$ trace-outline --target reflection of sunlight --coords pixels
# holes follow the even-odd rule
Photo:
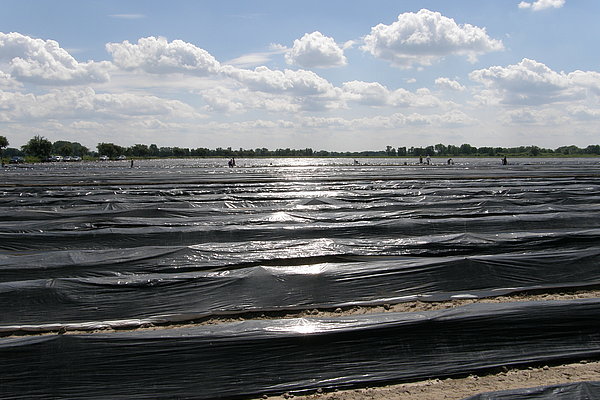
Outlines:
[[[317,275],[321,274],[323,270],[326,266],[326,264],[315,264],[311,265],[286,266],[282,267],[264,267],[267,269],[271,269],[275,270],[279,274],[302,275]]]
[[[308,319],[300,318],[302,319],[289,320],[289,323],[282,326],[271,326],[266,329],[270,331],[283,332],[290,332],[302,334],[309,334],[327,330],[327,325],[321,322],[317,321],[312,321]]]
[[[334,241],[330,239],[314,239],[307,242],[302,242],[297,244],[292,242],[282,242],[283,246],[278,248],[272,249],[278,258],[287,259],[321,256],[324,256],[336,253],[336,245]],[[317,270],[317,266],[306,266],[308,273],[318,273],[324,267],[321,263]],[[293,266],[299,271],[303,271],[304,266]],[[267,243],[266,246],[272,246],[272,243]],[[283,268],[282,271],[285,271],[285,267],[278,267]]]
[[[301,218],[298,218],[281,211],[270,215],[267,219],[268,221],[273,222],[304,222],[305,220]]]

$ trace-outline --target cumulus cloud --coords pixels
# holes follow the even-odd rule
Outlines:
[[[418,89],[414,92],[401,88],[392,91],[386,87],[377,82],[350,81],[343,84],[341,88],[342,92],[341,96],[344,101],[355,102],[363,105],[374,106],[385,106],[409,108],[429,108],[450,106],[450,103],[445,103],[431,93],[429,89],[425,88]]]
[[[475,61],[478,55],[504,49],[501,41],[490,38],[487,34],[485,29],[468,24],[460,25],[450,18],[444,17],[440,13],[423,9],[416,13],[406,13],[398,15],[398,20],[390,25],[380,24],[372,28],[370,33],[364,39],[363,50],[370,52],[373,56],[389,61],[394,65],[403,68],[408,68],[416,66],[426,66],[448,55],[456,55],[467,56],[470,62]]]
[[[287,93],[301,95],[321,95],[326,94],[334,90],[333,85],[323,78],[313,72],[304,70],[272,70],[265,66],[258,67],[253,70],[241,69],[230,66],[223,66],[221,70],[222,74],[239,82],[254,90],[275,93]]]
[[[542,63],[528,59],[524,59],[517,64],[505,67],[495,66],[485,69],[474,71],[469,75],[471,79],[482,84],[491,91],[486,93],[500,97],[501,103],[519,105],[534,105],[547,104],[570,100],[582,99],[590,92],[598,93],[600,86],[600,74],[596,72],[575,71],[571,73],[559,72],[554,71]]]
[[[286,53],[285,58],[287,63],[297,65],[303,68],[321,68],[336,67],[346,65],[347,61],[342,48],[337,45],[333,38],[325,36],[316,30],[315,32],[306,34],[301,38],[295,40],[292,48]]]
[[[187,73],[202,76],[218,73],[220,64],[210,53],[192,44],[179,40],[169,42],[163,37],[146,37],[138,40],[137,44],[133,44],[128,41],[117,43],[108,43],[105,48],[112,56],[115,64],[124,70],[140,70],[150,73]]]
[[[390,93],[389,89],[377,82],[350,81],[343,83],[342,89],[344,94],[344,97],[349,100],[359,102],[363,104],[377,106],[382,106],[389,103]]]
[[[457,91],[464,91],[466,87],[462,86],[459,82],[444,77],[440,77],[435,80],[435,85],[440,88],[445,89]]]
[[[27,82],[43,85],[76,85],[97,82],[104,82],[108,80],[111,67],[110,62],[91,62],[81,63],[71,56],[66,50],[62,49],[56,41],[50,40],[35,39],[18,33],[0,33],[0,63],[7,65],[6,73],[18,81]]]
[[[531,9],[534,11],[539,11],[550,8],[560,8],[564,6],[566,0],[537,0],[533,2],[527,2],[523,1],[519,3],[518,7],[522,9]]]

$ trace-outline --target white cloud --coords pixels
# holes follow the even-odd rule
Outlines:
[[[560,8],[564,6],[566,0],[537,0],[534,2],[529,2],[521,1],[518,5],[519,8],[524,9],[531,9],[534,11],[539,11],[550,8]]]
[[[58,89],[39,95],[0,91],[0,108],[7,119],[12,121],[21,120],[30,121],[50,118],[105,119],[113,119],[144,118],[150,116],[171,119],[187,118],[192,119],[198,119],[203,117],[190,106],[178,100],[163,99],[155,96],[128,94],[97,93],[90,88],[82,89]]]
[[[147,37],[138,40],[137,44],[133,44],[128,41],[120,43],[108,43],[105,48],[111,54],[116,65],[126,70],[140,70],[150,73],[186,73],[201,76],[205,76],[218,73],[220,64],[210,53],[192,44],[179,40],[168,42],[165,38]]]
[[[18,33],[0,33],[0,64],[6,64],[8,68],[5,72],[18,81],[27,82],[43,85],[75,85],[96,82],[103,82],[109,80],[110,62],[93,62],[81,63],[71,56],[66,50],[62,49],[56,41],[50,40],[35,39]]]
[[[501,119],[505,124],[521,126],[525,125],[530,126],[552,126],[552,127],[565,125],[570,122],[568,116],[549,108],[543,109],[536,107],[526,107],[513,110],[509,110]]]
[[[411,108],[424,108],[445,107],[450,105],[450,103],[445,103],[431,93],[429,89],[423,88],[417,89],[414,93],[402,88],[392,91],[386,87],[377,82],[350,81],[352,82],[345,82],[342,86],[342,99],[370,106],[385,106]]]
[[[295,40],[292,48],[286,53],[285,57],[287,64],[294,64],[304,68],[325,68],[343,66],[347,64],[343,49],[338,46],[333,38],[325,36],[321,33],[317,31],[309,34],[305,34],[302,38]],[[345,44],[348,46],[352,46],[352,42]]]
[[[466,87],[462,86],[459,82],[444,77],[440,77],[435,80],[435,84],[440,88],[445,89],[457,91],[464,91]]]
[[[377,82],[352,81],[343,83],[342,89],[344,94],[344,97],[349,100],[359,102],[363,104],[375,106],[382,106],[389,103],[390,91],[384,86]]]
[[[469,76],[473,80],[482,84],[491,91],[486,94],[495,96],[503,103],[517,105],[533,105],[548,104],[570,100],[576,100],[585,98],[589,92],[599,93],[600,89],[600,74],[596,72],[590,72],[576,71],[568,74],[554,71],[542,63],[528,59],[524,59],[517,64],[505,67],[495,66],[485,69],[473,71]]]
[[[600,120],[600,109],[592,109],[583,105],[575,105],[568,107],[567,111],[569,115],[570,115],[576,119],[581,121],[585,121]]]
[[[258,66],[263,65],[270,61],[272,56],[278,54],[284,54],[290,51],[286,47],[278,44],[271,44],[269,47],[269,51],[246,54],[226,62],[224,63],[231,65],[241,68],[255,67]]]
[[[323,78],[313,72],[304,70],[273,70],[264,66],[258,67],[253,70],[241,69],[226,65],[221,68],[222,74],[239,82],[254,90],[272,93],[287,93],[299,95],[319,95],[326,94],[334,90],[333,85]]]
[[[245,88],[233,90],[223,87],[216,87],[209,90],[202,90],[201,95],[206,104],[206,110],[219,113],[239,113],[239,114],[253,110],[265,110],[271,112],[287,112],[292,113],[300,111],[300,105],[294,102],[294,96],[288,96],[274,95],[267,93],[257,92],[253,92]]]
[[[448,55],[460,55],[467,56],[470,61],[475,61],[478,55],[504,49],[501,41],[490,38],[484,28],[473,26],[469,24],[459,25],[452,19],[443,16],[438,12],[423,9],[416,13],[406,13],[398,15],[398,20],[390,25],[379,24],[371,29],[371,33],[365,37],[362,49],[369,52],[376,57],[389,61],[395,66],[406,68],[417,66],[426,66]]]

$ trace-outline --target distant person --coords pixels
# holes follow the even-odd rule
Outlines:
[[[134,160],[132,159],[131,158],[130,167],[131,168],[133,168],[134,164]]]
[[[449,165],[453,165],[454,163],[453,159],[451,157],[449,160],[448,158],[447,164]]]
[[[422,164],[423,164],[423,158],[421,155],[419,158],[419,163]]]
[[[507,158],[505,155],[502,159],[502,165],[507,165]]]
[[[429,155],[427,155],[426,158],[427,165],[430,165],[431,160]]]

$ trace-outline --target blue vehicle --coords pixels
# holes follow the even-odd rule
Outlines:
[[[19,156],[14,156],[10,159],[9,163],[12,164],[20,164],[25,162],[25,159],[23,157]]]

